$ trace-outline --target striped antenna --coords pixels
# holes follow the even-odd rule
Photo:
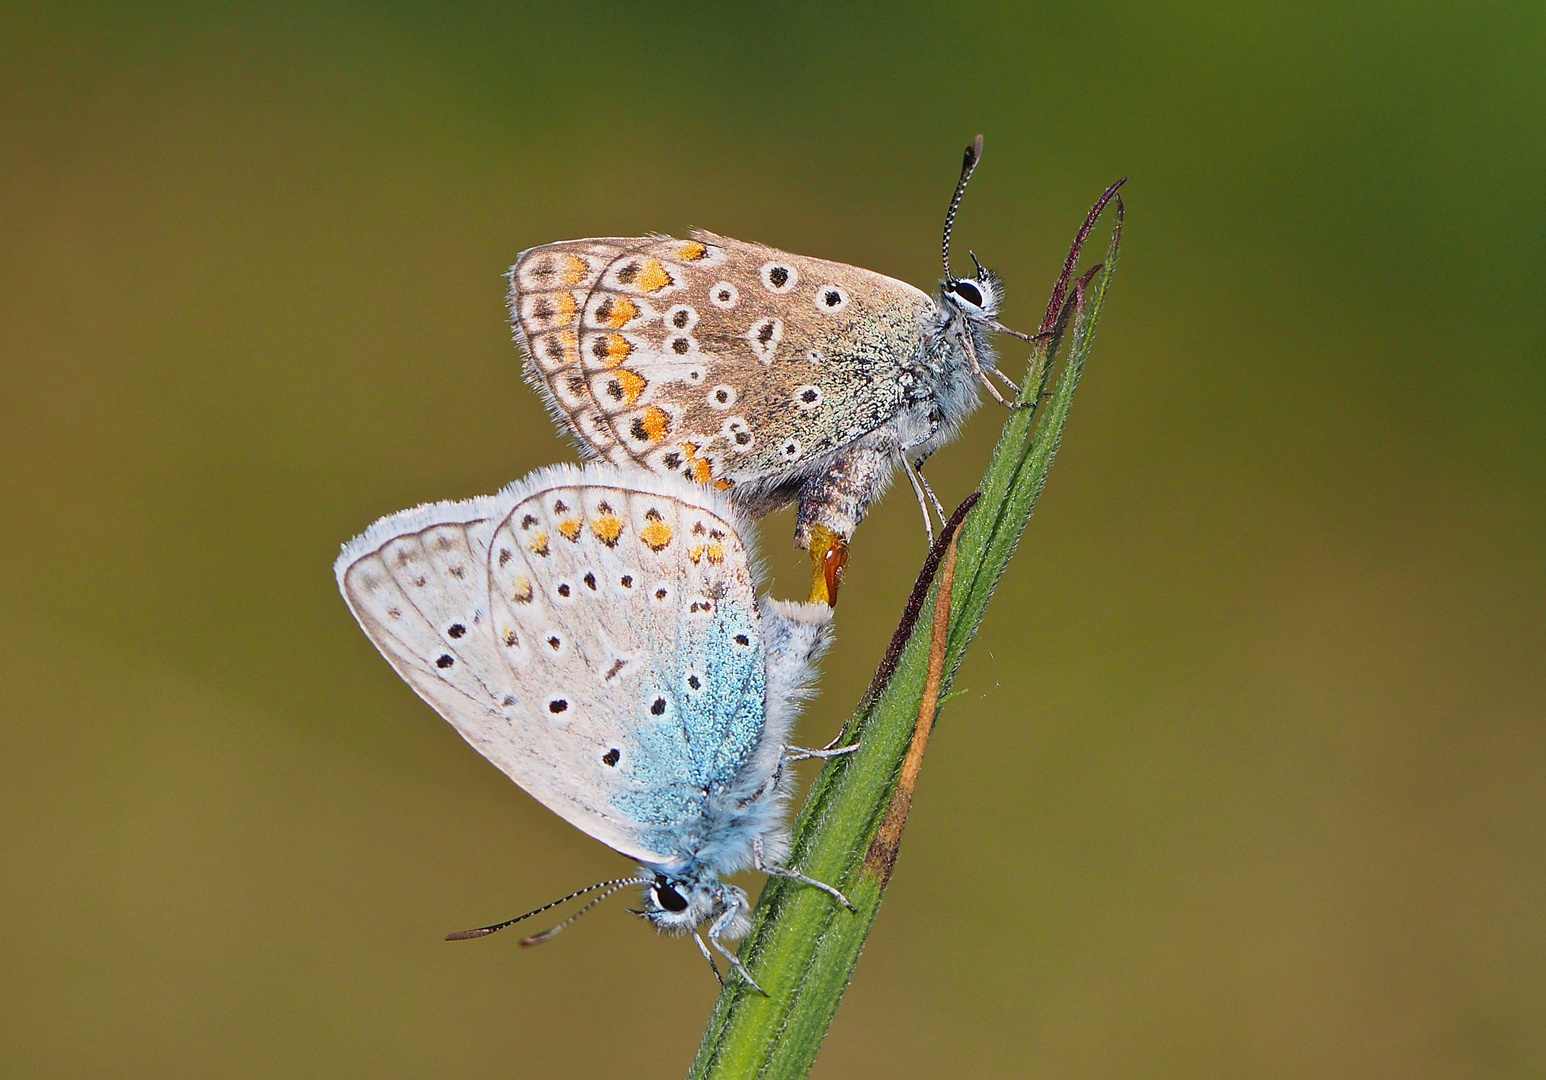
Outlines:
[[[546,940],[604,899],[621,889],[630,885],[650,885],[650,881],[639,878],[624,878],[597,883],[574,892],[568,895],[517,917],[493,925],[452,933],[445,936],[447,941],[465,940],[487,936],[505,928],[547,911],[580,896],[602,889],[609,890],[600,897],[588,904],[577,913],[553,929],[523,940],[522,944],[536,944]]]
[[[953,225],[966,187],[971,176],[981,159],[983,148],[983,136],[979,133],[965,151],[961,175],[950,203],[945,222],[942,246],[942,256],[946,281],[954,281],[950,266],[950,248]]]

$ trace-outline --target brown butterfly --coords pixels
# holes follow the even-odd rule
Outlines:
[[[981,135],[966,149],[962,172],[947,213],[942,248],[945,276],[935,296],[873,271],[694,230],[686,240],[663,236],[582,239],[544,245],[521,253],[510,273],[509,307],[529,380],[584,454],[714,486],[754,518],[797,500],[796,546],[811,551],[815,569],[811,599],[835,603],[849,538],[899,466],[908,473],[932,536],[925,494],[939,508],[919,469],[930,453],[951,439],[978,403],[979,384],[1006,406],[1014,407],[988,378],[994,373],[1018,396],[1019,389],[997,372],[988,334],[997,330],[1030,340],[995,319],[1004,295],[999,278],[974,260],[975,277],[956,278],[948,265],[951,230],[963,192],[983,150]]]

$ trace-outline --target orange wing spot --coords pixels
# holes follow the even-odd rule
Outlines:
[[[603,301],[602,306],[597,308],[597,314],[603,324],[615,329],[623,326],[638,316],[640,308],[631,301],[624,297],[611,298],[610,303]]]
[[[717,565],[723,562],[725,557],[725,550],[722,544],[709,544],[706,553],[710,563]]]
[[[705,545],[698,545],[693,547],[689,551],[689,560],[696,565],[700,562],[705,552]]]
[[[626,369],[619,369],[614,378],[615,382],[622,394],[622,399],[625,405],[631,406],[635,403],[644,390],[649,385],[647,380],[633,371]]]
[[[580,520],[576,518],[566,518],[559,523],[558,528],[559,532],[568,540],[572,542],[577,541],[582,529]]]
[[[702,458],[693,459],[694,479],[698,484],[707,484],[712,478],[712,464],[708,459]]]
[[[654,551],[659,552],[669,545],[673,536],[672,529],[661,520],[651,520],[640,533],[641,540]]]
[[[706,256],[708,252],[707,246],[695,241],[684,243],[679,252],[679,257],[685,261],[694,262],[700,260]]]
[[[533,587],[529,578],[524,575],[519,575],[513,579],[510,598],[513,602],[522,604],[529,603],[533,597]]]
[[[734,485],[734,481],[726,478],[722,478],[714,481],[712,486],[715,490],[724,491],[731,489]]]
[[[592,530],[599,540],[608,547],[614,547],[622,533],[623,529],[622,521],[617,517],[611,514],[605,514],[592,521]]]
[[[559,283],[564,286],[573,285],[584,279],[589,271],[589,264],[584,260],[572,254],[565,254],[560,257],[558,269],[560,277]]]
[[[549,370],[567,367],[577,362],[579,358],[578,337],[571,327],[545,335],[538,348],[543,366]]]
[[[649,442],[658,443],[662,441],[670,429],[670,420],[668,414],[663,410],[655,406],[648,407],[639,422]]]
[[[556,307],[557,313],[557,321],[566,324],[574,321],[577,310],[577,305],[573,295],[567,292],[557,294],[551,298]]]
[[[605,348],[606,354],[603,362],[606,367],[616,367],[625,361],[632,349],[630,344],[623,336],[616,334],[610,334],[605,339]]]
[[[654,293],[675,284],[675,280],[666,268],[658,260],[650,259],[645,261],[635,280],[637,287],[647,293]]]
[[[539,532],[532,535],[528,543],[529,550],[533,553],[540,556],[547,556],[549,553],[548,534],[544,532]]]
[[[689,460],[693,459],[697,454],[699,447],[694,443],[688,442],[683,445],[683,449],[686,456]]]

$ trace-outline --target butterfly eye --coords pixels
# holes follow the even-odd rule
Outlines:
[[[983,300],[981,290],[971,281],[959,280],[950,283],[949,290],[966,302],[977,307],[981,307]]]
[[[688,906],[687,900],[669,884],[658,884],[654,890],[655,900],[662,909],[674,913],[684,911]]]

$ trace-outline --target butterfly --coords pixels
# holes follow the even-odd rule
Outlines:
[[[752,981],[725,941],[741,938],[750,924],[747,894],[719,878],[750,867],[811,884],[848,903],[837,890],[780,865],[788,850],[784,820],[793,760],[842,754],[852,747],[803,750],[786,745],[800,704],[814,681],[816,663],[830,641],[831,606],[759,598],[744,516],[722,494],[683,479],[597,464],[542,468],[491,497],[424,505],[383,518],[344,546],[335,566],[340,591],[366,634],[402,678],[477,750],[547,808],[640,865],[639,875],[596,884],[527,914],[523,919],[586,893],[605,890],[574,916],[524,943],[545,941],[610,894],[633,885],[643,886],[642,915],[664,932],[691,933],[718,976],[710,946]],[[451,937],[482,937],[520,918]]]
[[[509,310],[528,379],[585,455],[688,479],[727,493],[736,507],[755,518],[791,501],[799,503],[795,546],[811,552],[815,570],[810,600],[834,603],[850,538],[871,504],[884,493],[896,468],[906,470],[933,538],[925,493],[944,517],[921,473],[922,461],[953,436],[977,405],[979,385],[1007,407],[1015,407],[989,379],[996,374],[1018,398],[1020,389],[998,372],[988,334],[999,331],[1034,341],[996,321],[1004,292],[999,278],[975,260],[975,276],[957,279],[950,270],[950,237],[959,204],[983,150],[980,134],[967,151],[947,215],[942,246],[945,276],[936,295],[872,271],[695,230],[684,240],[661,235],[564,241],[522,251],[510,272]]]

